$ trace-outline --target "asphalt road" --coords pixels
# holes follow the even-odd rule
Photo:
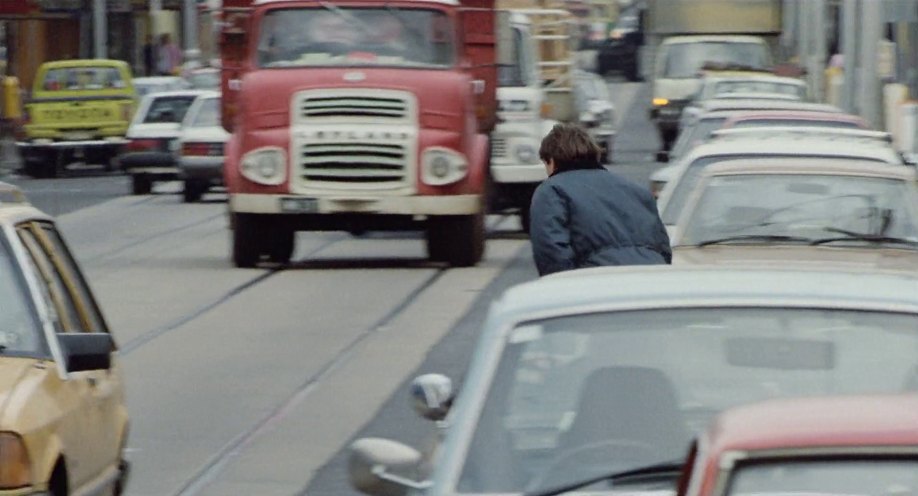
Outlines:
[[[422,237],[412,233],[367,234],[356,238],[344,233],[299,233],[294,263],[282,269],[236,269],[231,266],[224,194],[210,194],[199,204],[182,204],[177,183],[160,185],[153,195],[129,196],[127,178],[85,168],[64,179],[35,180],[11,175],[3,179],[21,185],[36,205],[58,217],[63,232],[87,275],[120,346],[119,359],[126,376],[128,406],[132,419],[128,455],[134,467],[128,495],[234,495],[353,494],[347,484],[342,450],[353,438],[370,435],[394,438],[417,446],[433,427],[412,414],[404,385],[418,373],[436,370],[459,382],[489,303],[510,285],[536,278],[528,245],[515,216],[490,216],[486,258],[477,268],[451,269],[426,261]],[[612,89],[621,122],[613,169],[645,185],[656,165],[651,162],[657,138],[646,119],[647,88],[639,84],[614,83]]]

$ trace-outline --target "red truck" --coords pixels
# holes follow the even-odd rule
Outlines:
[[[233,261],[237,267],[252,267],[263,259],[282,264],[292,257],[295,231],[425,230],[429,258],[456,266],[474,266],[483,256],[485,240],[484,215],[490,153],[488,135],[496,122],[497,63],[504,51],[497,42],[504,17],[496,14],[493,0],[224,0],[220,41],[222,56],[222,123],[232,135],[226,147],[224,173],[229,201]]]

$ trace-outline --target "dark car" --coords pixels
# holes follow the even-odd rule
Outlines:
[[[622,13],[615,25],[610,31],[607,38],[600,42],[597,48],[596,63],[597,73],[604,75],[610,72],[620,72],[630,81],[636,81],[640,80],[639,69],[639,49],[644,41],[644,33],[642,27],[643,10],[629,10]]]

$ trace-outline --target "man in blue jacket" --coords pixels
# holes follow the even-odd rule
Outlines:
[[[600,149],[583,128],[569,124],[557,124],[542,141],[539,154],[547,169],[549,177],[537,187],[532,199],[530,233],[535,262],[540,276],[577,268],[614,265],[670,264],[672,256],[669,239],[656,207],[656,203],[649,190],[605,169],[600,162]]]

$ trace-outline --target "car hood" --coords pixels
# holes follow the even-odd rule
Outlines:
[[[678,246],[673,248],[673,264],[686,265],[713,265],[774,266],[778,264],[804,267],[830,264],[840,268],[861,269],[873,269],[918,272],[918,250],[887,248],[877,248],[813,246],[773,245],[725,245],[700,247],[686,246]]]
[[[14,395],[17,387],[26,376],[31,368],[35,364],[35,359],[14,357],[0,357],[0,419],[3,418],[8,406]]]

